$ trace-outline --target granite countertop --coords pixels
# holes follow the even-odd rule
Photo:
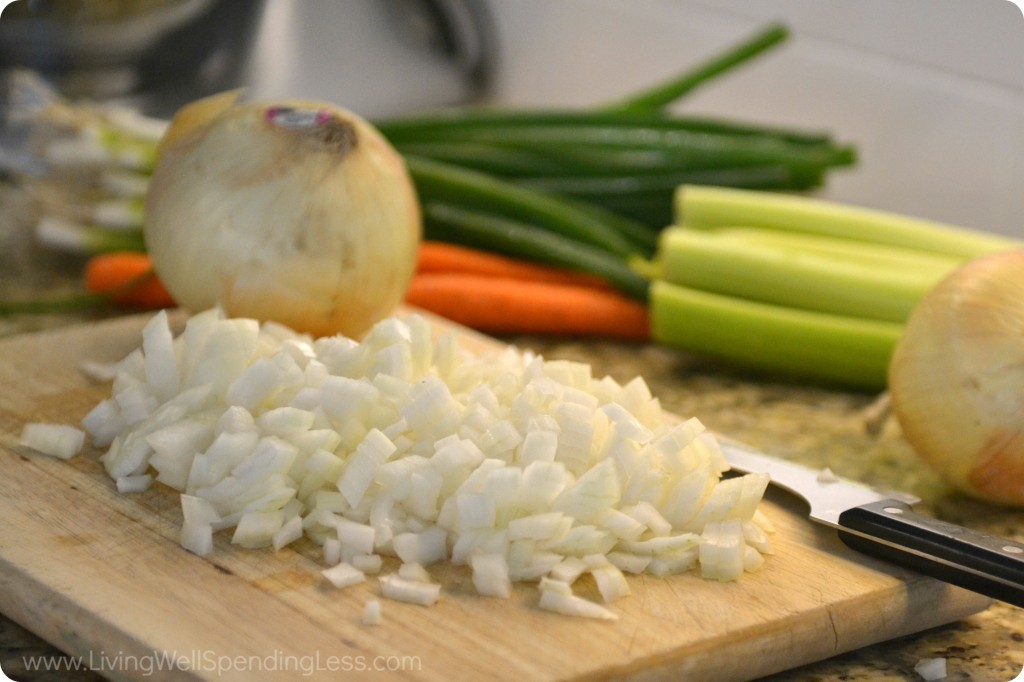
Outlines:
[[[596,374],[608,374],[622,380],[642,375],[665,409],[677,414],[698,416],[709,428],[775,454],[864,481],[914,493],[923,499],[922,511],[996,535],[1024,540],[1024,510],[1006,510],[971,500],[952,492],[919,461],[901,437],[897,425],[889,420],[877,434],[866,429],[866,418],[878,396],[830,390],[759,377],[660,347],[609,342],[579,342],[534,338],[511,338],[512,342],[552,358],[563,357],[591,363]],[[1010,681],[1024,669],[1024,611],[997,602],[988,609],[962,621],[865,648],[770,677],[771,682],[823,680],[921,680],[913,668],[921,659],[946,658],[948,680]],[[78,290],[82,260],[37,249],[19,219],[19,203],[0,187],[0,300],[68,294]],[[29,672],[24,663],[30,656],[61,656],[58,651],[11,620],[0,616],[0,666],[9,678],[21,681],[100,680],[95,673]],[[0,337],[120,314],[109,312],[0,317]]]

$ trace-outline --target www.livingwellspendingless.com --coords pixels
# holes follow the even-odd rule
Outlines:
[[[339,656],[316,652],[306,655],[298,655],[275,651],[267,655],[226,655],[213,650],[198,650],[186,652],[156,651],[145,654],[135,654],[98,650],[82,656],[27,656],[21,661],[25,672],[93,672],[101,675],[107,673],[147,677],[159,673],[173,670],[205,673],[217,676],[229,673],[289,673],[306,677],[320,672],[413,672],[422,670],[422,660],[417,656],[382,655],[378,656],[350,655]]]

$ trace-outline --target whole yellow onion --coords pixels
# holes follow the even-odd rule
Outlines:
[[[968,263],[939,283],[914,309],[895,351],[889,370],[889,389],[893,409],[906,439],[920,456],[958,488],[974,496],[1005,505],[1024,506],[1024,251],[1010,251],[983,256]]]
[[[162,141],[145,206],[145,241],[157,274],[179,305],[194,312],[220,305],[228,315],[275,321],[316,336],[342,333],[356,338],[392,312],[403,297],[414,270],[422,226],[418,200],[403,159],[371,124],[349,111],[327,103],[303,101],[237,104],[237,91],[193,102],[177,113]]]

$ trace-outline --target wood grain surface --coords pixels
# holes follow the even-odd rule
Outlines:
[[[430,568],[433,577],[443,585],[442,600],[431,608],[383,600],[383,622],[375,627],[362,624],[363,604],[380,596],[376,580],[338,591],[320,576],[319,548],[304,540],[280,551],[240,549],[218,534],[213,555],[193,556],[177,544],[181,515],[177,492],[160,486],[136,495],[119,495],[91,449],[65,462],[29,451],[17,443],[23,424],[30,421],[76,423],[110,388],[86,379],[77,368],[83,360],[115,361],[138,345],[146,315],[11,338],[0,343],[0,557],[0,611],[112,679],[337,679],[340,672],[379,679],[456,680],[656,679],[747,680],[958,619],[985,609],[990,602],[976,595],[864,557],[845,548],[832,531],[812,525],[794,500],[772,490],[763,509],[776,524],[775,551],[760,571],[724,585],[689,575],[661,578],[630,576],[632,595],[611,605],[621,618],[606,623],[572,618],[539,610],[535,585],[519,584],[509,600],[476,596],[467,570],[445,564]],[[487,340],[470,334],[467,343],[488,346]]]

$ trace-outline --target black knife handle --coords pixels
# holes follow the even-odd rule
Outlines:
[[[840,526],[850,531],[839,530],[842,541],[855,550],[885,559],[947,582],[1020,607],[1024,607],[1024,544],[984,534],[970,529],[916,513],[907,505],[894,499],[851,508],[841,513],[838,520]]]

